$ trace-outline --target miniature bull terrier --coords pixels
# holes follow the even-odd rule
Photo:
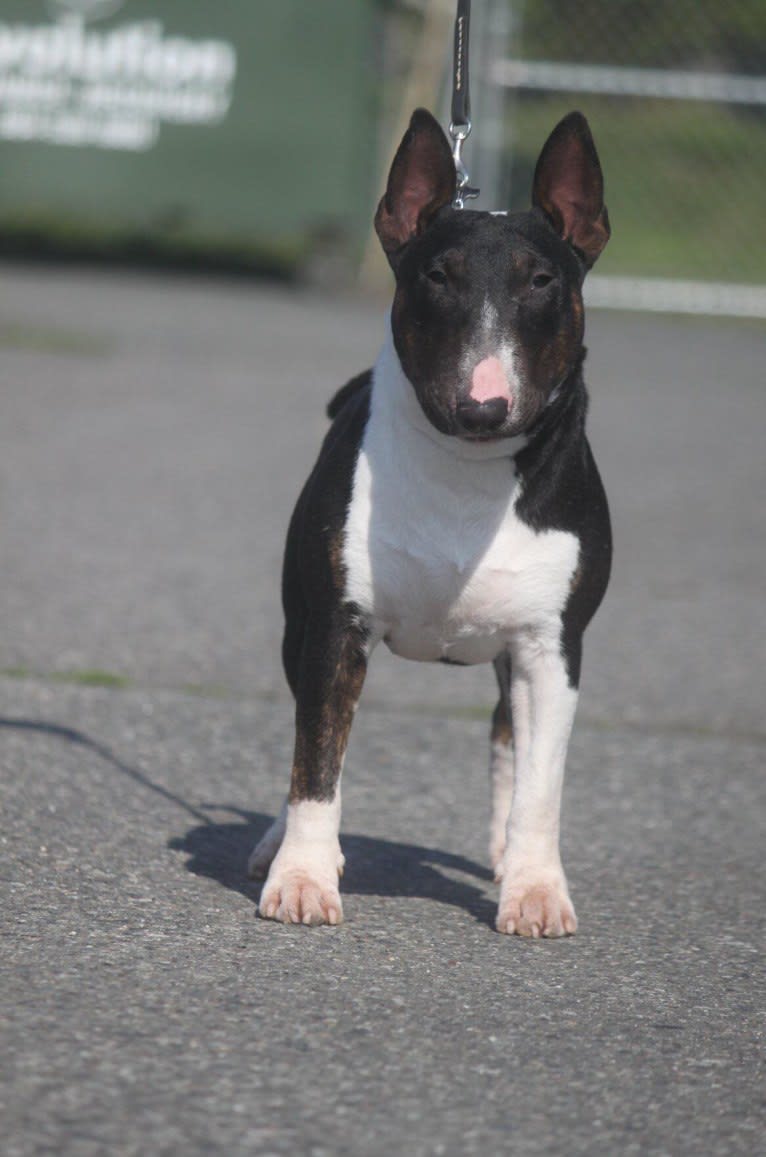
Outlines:
[[[606,591],[612,559],[607,499],[585,433],[583,280],[610,237],[600,164],[586,119],[574,111],[554,128],[536,164],[530,211],[502,214],[454,209],[456,172],[447,139],[430,113],[417,109],[396,154],[375,220],[376,231],[395,275],[396,289],[384,346],[373,369],[351,380],[329,404],[330,428],[289,527],[283,571],[284,667],[296,704],[296,737],[289,796],[282,812],[250,856],[251,875],[268,874],[260,896],[260,915],[287,923],[337,924],[343,919],[338,881],[344,862],[339,841],[341,773],[349,732],[370,656],[381,640],[397,655],[422,662],[493,663],[500,692],[491,727],[489,856],[501,889],[495,927],[502,933],[554,937],[575,933],[577,923],[559,853],[560,807],[566,751],[577,703],[583,633]]]

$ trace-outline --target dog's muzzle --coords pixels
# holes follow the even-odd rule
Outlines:
[[[505,397],[494,397],[481,402],[476,401],[470,398],[460,401],[456,408],[456,419],[460,432],[470,437],[490,436],[498,431],[507,418],[509,409],[509,400]]]

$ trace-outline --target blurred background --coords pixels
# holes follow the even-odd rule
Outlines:
[[[0,230],[6,252],[94,255],[238,266],[335,286],[361,282],[376,289],[387,282],[369,233],[370,219],[391,154],[416,103],[430,106],[447,122],[453,0],[291,0],[211,6],[191,0],[0,0]],[[766,162],[766,6],[759,0],[678,0],[481,0],[472,7],[472,97],[475,128],[465,151],[472,175],[483,191],[477,207],[525,206],[539,144],[560,116],[576,105],[591,119],[608,181],[608,203],[618,243],[608,247],[590,295],[598,304],[766,313],[762,207]]]

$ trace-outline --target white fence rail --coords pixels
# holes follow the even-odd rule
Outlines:
[[[585,282],[585,301],[592,307],[603,309],[677,313],[759,319],[766,318],[766,287],[656,278],[641,278],[591,275]]]
[[[492,71],[492,80],[503,87],[535,90],[699,101],[766,106],[766,77],[674,70],[645,69],[517,60],[510,59],[496,62]]]

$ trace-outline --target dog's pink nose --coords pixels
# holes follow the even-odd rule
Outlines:
[[[512,401],[512,396],[508,379],[500,359],[492,355],[480,361],[473,370],[471,387],[469,397],[478,403],[482,403],[495,399],[503,399],[510,405]]]

